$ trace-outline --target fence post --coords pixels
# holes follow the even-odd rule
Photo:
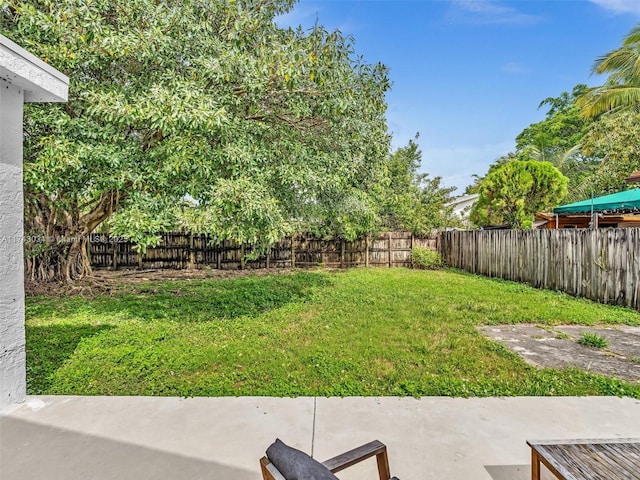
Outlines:
[[[392,266],[392,235],[390,231],[388,234],[388,267],[391,268]]]
[[[207,258],[207,257],[208,235],[204,234],[205,235],[201,234],[199,236],[201,244],[201,249],[202,259],[203,265],[208,265]]]
[[[241,270],[244,270],[245,268],[245,246],[244,242],[241,246],[240,251],[241,257],[240,262],[241,266]]]
[[[112,236],[111,242],[112,246],[112,253],[113,257],[112,261],[113,271],[117,270],[118,262],[117,263],[118,248],[118,244]]]
[[[343,239],[341,239],[341,253],[340,264],[340,268],[343,269],[345,268],[344,265],[345,245],[345,240]]]
[[[295,236],[293,233],[291,236],[291,267],[292,269],[295,268],[295,253],[296,255],[295,248],[295,243],[294,245],[295,240]]]
[[[369,239],[370,237],[368,233],[365,237],[365,267],[369,267]]]
[[[193,269],[195,266],[195,259],[194,242],[194,238],[193,233],[190,234],[189,255],[189,269]]]
[[[410,239],[409,263],[409,267],[413,268],[412,253],[414,246],[414,235],[412,231]]]
[[[216,268],[221,271],[221,259],[225,242],[225,240],[222,240],[222,243],[218,243],[215,248],[216,258]]]

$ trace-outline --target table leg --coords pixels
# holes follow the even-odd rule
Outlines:
[[[540,460],[537,453],[534,449],[532,449],[531,462],[531,480],[540,480]]]

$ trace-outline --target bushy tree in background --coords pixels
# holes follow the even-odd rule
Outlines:
[[[152,233],[177,227],[212,234],[214,238],[256,243],[263,248],[294,230],[332,229],[335,234],[351,237],[373,229],[377,219],[374,199],[389,150],[384,96],[389,87],[385,66],[368,64],[355,57],[352,40],[317,27],[308,32],[277,28],[273,19],[293,7],[292,0],[12,0],[3,2],[0,12],[1,32],[70,77],[69,103],[55,106],[28,105],[25,110],[25,224],[28,235],[65,239],[28,246],[27,273],[33,279],[71,279],[90,272],[85,250],[85,237],[100,227],[136,240],[142,250],[158,240]]]
[[[627,111],[612,115],[604,115],[593,124],[583,141],[585,151],[601,160],[599,167],[594,175],[590,177],[583,187],[582,197],[587,198],[591,195],[601,195],[633,188],[624,181],[632,173],[640,169],[640,116],[632,111]]]
[[[510,228],[531,228],[535,213],[556,205],[566,194],[568,180],[550,162],[530,160],[526,161],[518,160],[513,160],[502,164],[490,171],[480,184],[479,191],[480,196],[472,208],[470,218],[472,222],[479,226],[507,224]]]
[[[593,124],[593,120],[584,118],[581,114],[580,108],[575,103],[588,89],[585,85],[581,84],[574,87],[571,93],[565,91],[558,97],[551,97],[543,100],[538,107],[549,106],[545,119],[526,128],[516,137],[516,154],[518,159],[525,160],[531,159],[550,162],[564,175],[569,179],[566,201],[578,201],[586,198],[584,191],[586,184],[591,182],[591,177],[597,172],[600,162],[596,156],[584,154],[583,141]]]
[[[386,187],[381,191],[382,195],[380,202],[382,206],[380,214],[383,228],[390,230],[403,230],[410,231],[416,235],[423,235],[445,227],[461,226],[460,219],[453,214],[452,209],[446,205],[456,187],[448,188],[442,186],[440,177],[430,178],[427,173],[419,173],[422,157],[422,152],[417,145],[417,135],[415,140],[410,140],[407,146],[399,148],[389,156],[386,162],[387,179]]]
[[[558,153],[565,152],[580,144],[592,120],[582,118],[579,107],[575,105],[575,100],[585,93],[589,89],[585,84],[579,84],[574,87],[571,93],[567,92],[562,92],[559,97],[548,97],[540,103],[537,108],[548,107],[544,120],[533,124],[523,130],[516,138],[516,151],[520,152],[530,147],[536,148],[545,160],[549,158],[558,156]]]

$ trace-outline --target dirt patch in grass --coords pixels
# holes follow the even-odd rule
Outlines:
[[[627,381],[640,382],[640,327],[621,326],[616,327],[559,326],[540,328],[534,324],[485,326],[479,329],[490,338],[503,344],[530,364],[541,368],[579,368],[592,373],[596,373],[619,378]],[[608,346],[604,348],[595,348],[582,345],[578,342],[584,332],[590,332],[605,338]]]
[[[183,281],[209,279],[230,279],[251,276],[260,276],[280,274],[290,274],[300,270],[286,269],[220,270],[208,268],[191,270],[179,269],[117,270],[94,270],[93,275],[74,282],[70,284],[59,282],[47,282],[39,283],[27,281],[25,285],[25,291],[28,296],[42,295],[51,297],[70,296],[77,295],[87,297],[124,292],[128,291],[142,284],[163,281]]]

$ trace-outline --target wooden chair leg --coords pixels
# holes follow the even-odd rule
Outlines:
[[[391,478],[387,452],[386,446],[382,451],[376,455],[376,458],[378,467],[379,479],[382,480],[388,480]]]

